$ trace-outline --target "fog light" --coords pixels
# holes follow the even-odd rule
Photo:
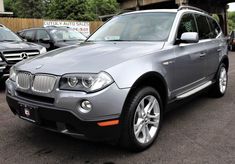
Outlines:
[[[85,100],[81,102],[81,106],[80,111],[83,113],[87,113],[91,111],[92,109],[92,105],[90,101],[86,100]]]
[[[13,88],[12,85],[8,85],[6,88],[7,93],[12,96],[14,96]]]

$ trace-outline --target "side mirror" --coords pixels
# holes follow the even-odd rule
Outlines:
[[[46,38],[42,39],[39,39],[39,42],[44,43],[50,43],[50,39]]]
[[[180,39],[180,43],[198,43],[199,41],[199,36],[197,32],[186,32],[182,34]]]

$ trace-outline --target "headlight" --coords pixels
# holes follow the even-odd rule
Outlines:
[[[3,61],[0,55],[0,62],[2,62]]]
[[[47,52],[46,48],[44,47],[40,50],[40,54],[43,54]]]
[[[9,79],[13,81],[16,81],[16,71],[14,67],[11,67],[10,72]]]
[[[98,74],[69,74],[65,75],[61,78],[60,85],[60,89],[65,90],[75,90],[89,92],[94,92],[102,89],[113,83],[113,81],[112,77],[108,74],[104,72],[102,72]]]

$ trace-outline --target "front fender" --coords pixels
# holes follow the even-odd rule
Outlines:
[[[164,70],[164,69],[159,62],[159,60],[153,60],[152,54],[135,59],[126,61],[126,62],[121,63],[106,70],[113,78],[119,88],[123,89],[124,88],[131,88],[136,81],[143,75],[149,72],[156,72],[162,76],[163,77],[165,77],[166,70]]]

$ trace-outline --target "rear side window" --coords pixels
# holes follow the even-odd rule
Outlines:
[[[216,21],[211,18],[208,17],[209,25],[210,23],[211,35],[210,33],[211,38],[216,38],[219,34],[221,31],[220,27],[219,26]]]
[[[202,15],[195,14],[196,19],[199,32],[199,39],[209,39],[211,34],[210,28],[206,17]]]
[[[37,30],[36,40],[38,41],[43,40],[50,40],[50,38],[48,34],[45,30]]]
[[[25,34],[25,39],[27,39],[27,41],[33,41],[34,39],[34,31],[32,30],[28,31],[26,31]]]
[[[180,39],[182,34],[186,32],[197,32],[195,20],[193,15],[191,14],[185,14],[181,19],[181,21],[178,29],[177,38]]]

